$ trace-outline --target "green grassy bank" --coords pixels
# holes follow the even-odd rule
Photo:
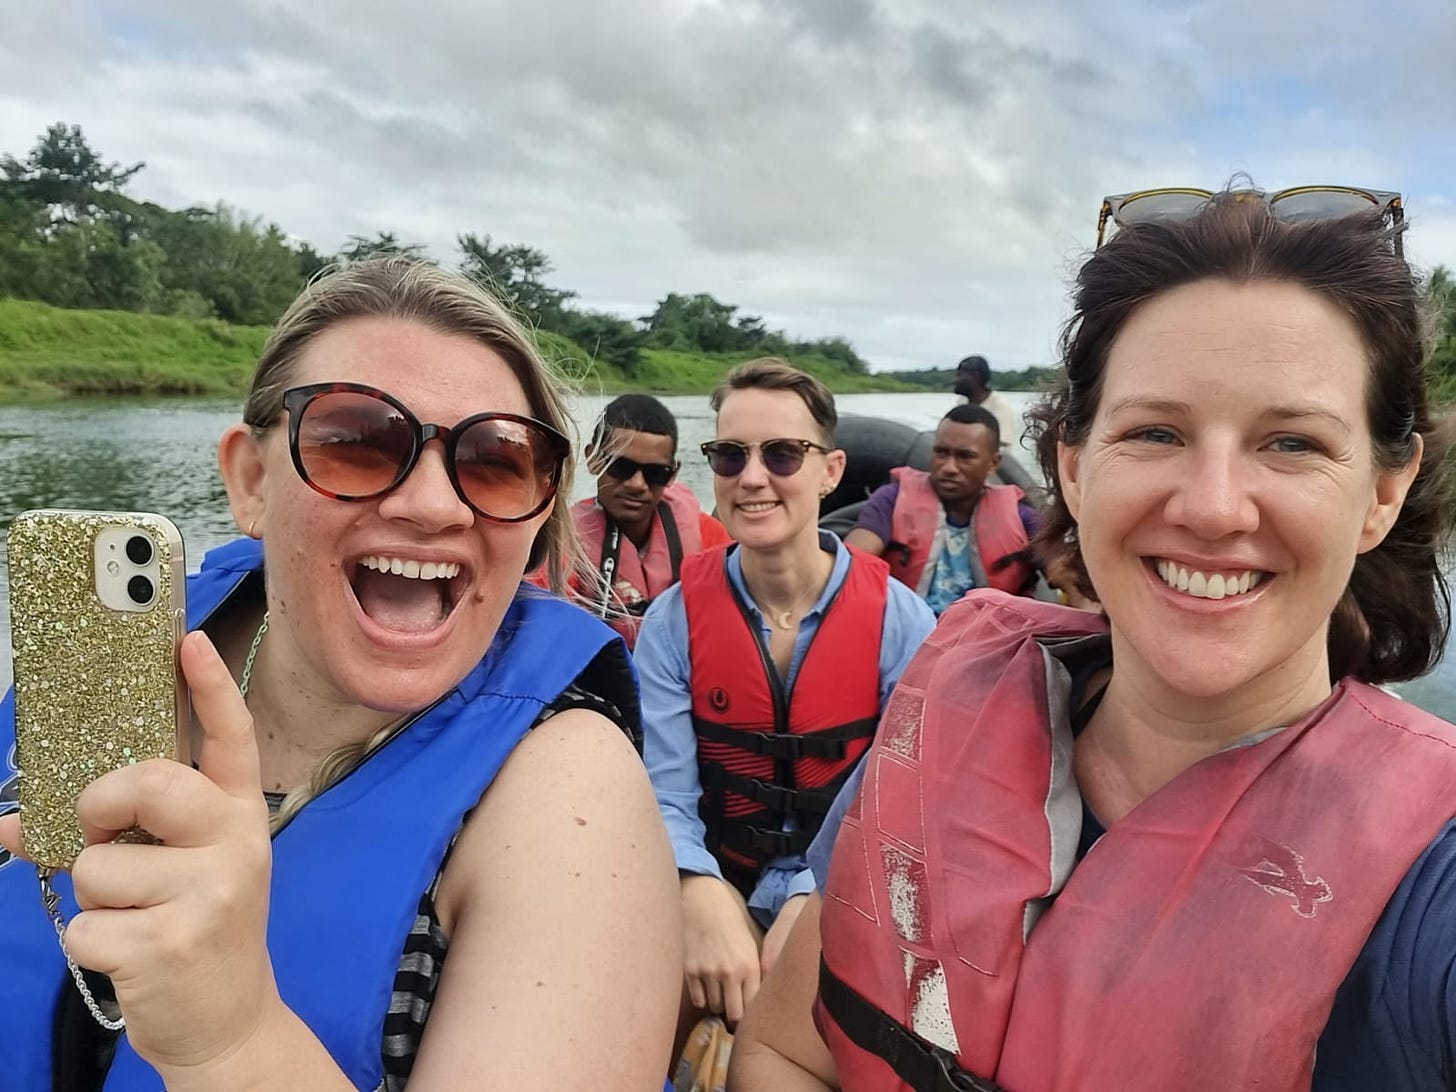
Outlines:
[[[68,310],[28,301],[0,298],[0,402],[48,400],[72,396],[121,395],[237,395],[243,390],[269,330],[265,327],[232,326],[214,319],[194,320],[132,312]],[[555,334],[539,334],[542,351],[588,392],[648,391],[689,394],[707,392],[739,357],[698,355],[647,349],[632,376],[596,361],[580,346]],[[845,373],[832,361],[811,356],[793,362],[821,377],[835,392],[917,390],[892,378]]]

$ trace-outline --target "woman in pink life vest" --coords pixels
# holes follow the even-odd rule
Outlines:
[[[1419,282],[1401,256],[1399,196],[1337,186],[1276,192],[1158,191],[1106,199],[1102,212],[1122,229],[1083,266],[1062,348],[1066,379],[1037,413],[1034,430],[1052,501],[1038,543],[1062,554],[1106,617],[982,590],[950,608],[900,680],[855,790],[846,787],[810,856],[823,897],[812,896],[738,1038],[730,1087],[738,1092],[797,1089],[1234,1090],[1456,1089],[1456,729],[1380,687],[1428,671],[1445,645],[1449,593],[1437,559],[1452,530],[1450,443],[1428,408]]]

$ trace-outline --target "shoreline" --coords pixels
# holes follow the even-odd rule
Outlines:
[[[137,312],[62,309],[36,302],[0,297],[0,405],[46,404],[94,398],[242,398],[270,327],[229,325],[216,319],[191,319]],[[578,346],[554,335],[542,336],[540,348],[570,385],[583,392],[610,394],[641,392],[666,395],[707,394],[726,370],[749,356],[737,354],[697,354],[646,348],[630,375],[593,358]],[[888,375],[847,372],[822,358],[812,357],[792,361],[824,381],[834,393],[910,393],[924,389]]]

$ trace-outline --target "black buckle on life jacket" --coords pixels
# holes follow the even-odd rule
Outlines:
[[[984,1082],[960,1067],[954,1055],[943,1048],[933,1045],[927,1044],[936,1066],[934,1092],[1001,1092],[1000,1087],[993,1082]]]
[[[813,833],[808,831],[774,831],[751,826],[744,826],[745,840],[751,849],[767,854],[772,857],[786,857],[803,853],[813,838]]]
[[[796,791],[756,779],[746,778],[740,786],[746,790],[743,794],[750,799],[776,812],[790,812],[796,810],[796,799],[798,795]],[[728,788],[738,791],[740,785],[729,779]]]

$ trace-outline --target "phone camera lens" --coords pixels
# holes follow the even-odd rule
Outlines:
[[[128,539],[125,548],[127,557],[135,565],[145,565],[151,561],[153,556],[153,548],[151,540],[143,535],[135,535]]]
[[[137,575],[128,580],[127,591],[131,600],[139,605],[146,605],[153,600],[155,592],[153,583],[148,577]],[[130,555],[130,544],[128,544],[128,552]]]

